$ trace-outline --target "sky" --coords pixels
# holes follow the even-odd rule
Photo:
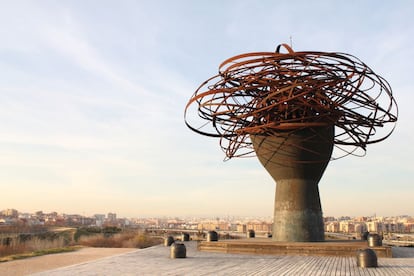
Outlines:
[[[379,216],[414,215],[413,150],[414,127],[411,121],[414,116],[412,71],[414,36],[414,1],[255,1],[237,0],[185,1],[181,0],[121,1],[98,0],[78,1],[0,1],[0,209],[14,208],[22,212],[43,211],[87,215],[115,212],[120,217],[179,216],[273,216],[275,183],[256,158],[225,160],[217,139],[198,135],[185,127],[183,114],[185,105],[200,84],[217,73],[219,64],[227,58],[243,53],[264,51],[273,52],[278,44],[290,43],[295,51],[343,52],[355,55],[390,83],[399,108],[399,117],[395,131],[386,141],[368,146],[366,157],[350,156],[330,162],[319,184],[323,214],[327,216]]]

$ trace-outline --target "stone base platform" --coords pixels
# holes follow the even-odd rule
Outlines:
[[[358,250],[368,248],[367,241],[340,240],[330,240],[322,242],[277,242],[267,238],[251,238],[249,239],[221,240],[211,242],[203,241],[199,242],[197,247],[199,251],[244,254],[273,255],[290,255],[313,256],[356,256]],[[392,251],[390,246],[371,247],[375,251],[378,258],[392,258]]]

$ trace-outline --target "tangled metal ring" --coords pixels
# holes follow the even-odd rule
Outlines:
[[[390,86],[386,80],[372,71],[369,67],[351,54],[307,51],[295,52],[286,44],[282,44],[277,47],[276,52],[257,52],[238,55],[224,61],[219,67],[219,73],[201,84],[192,96],[185,108],[184,117],[186,125],[192,130],[200,134],[220,138],[220,144],[227,158],[254,156],[254,150],[248,135],[257,135],[276,136],[288,132],[293,132],[306,128],[335,125],[334,144],[335,148],[333,160],[350,154],[360,156],[365,155],[367,145],[385,140],[393,132],[397,120],[398,108]],[[286,49],[288,53],[280,53],[281,46]]]

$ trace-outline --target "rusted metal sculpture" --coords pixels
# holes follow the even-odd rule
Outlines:
[[[341,53],[311,52],[294,52],[287,44],[282,44],[277,47],[276,52],[262,52],[242,54],[226,60],[219,66],[219,73],[206,81],[197,89],[186,106],[184,115],[187,126],[199,134],[220,138],[220,146],[226,154],[226,158],[257,156],[260,161],[277,183],[276,191],[273,239],[279,241],[322,241],[324,232],[318,187],[318,183],[330,159],[335,159],[349,154],[361,156],[365,154],[367,145],[386,139],[393,132],[397,119],[398,109],[390,86],[385,79],[374,73],[368,66],[352,55]],[[286,49],[287,53],[280,53],[281,46]]]

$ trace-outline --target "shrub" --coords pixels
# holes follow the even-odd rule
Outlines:
[[[83,237],[79,240],[79,244],[84,246],[95,247],[102,247],[135,248],[144,248],[159,244],[162,242],[161,238],[152,237],[144,233],[133,233],[128,232],[122,233],[114,234],[110,236],[103,234],[96,234],[93,236]]]
[[[53,248],[57,248],[64,247],[69,245],[72,239],[72,234],[68,231],[58,232],[46,231],[42,229],[44,231],[38,231],[39,229],[35,227],[35,231],[30,233],[8,232],[0,238],[0,257],[28,252],[32,252],[38,250],[43,250]],[[29,230],[28,228],[23,230]]]
[[[144,248],[163,243],[161,238],[152,236],[145,232],[133,230],[129,231],[121,231],[121,229],[116,227],[107,227],[103,228],[93,227],[84,227],[76,229],[75,233],[68,231],[58,232],[48,231],[40,231],[28,234],[24,233],[10,233],[0,237],[0,257],[31,252],[36,252],[45,250],[49,250],[53,248],[63,248],[69,245],[79,245],[93,247],[135,248]]]

